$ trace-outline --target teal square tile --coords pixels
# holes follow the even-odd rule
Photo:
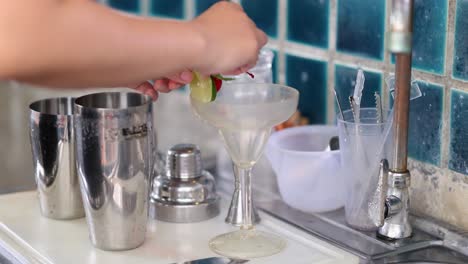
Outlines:
[[[447,29],[447,10],[448,0],[414,0],[414,24],[412,60],[413,67],[421,70],[439,74],[444,74],[445,48]]]
[[[456,89],[451,89],[451,104],[450,133],[450,144],[449,167],[452,170],[468,175],[468,92],[464,92]]]
[[[326,62],[290,55],[286,55],[286,84],[295,88],[300,92],[299,103],[299,109],[304,116],[308,117],[311,124],[326,124],[327,120],[327,72],[327,64]]]
[[[169,1],[165,0],[151,0],[150,5],[150,11],[152,15],[166,17],[179,19],[183,19],[185,15],[184,8],[184,0],[173,0]]]
[[[468,81],[468,0],[458,0],[457,3],[455,33],[454,59],[453,64],[453,77],[461,79]]]
[[[256,1],[248,0],[242,0],[241,2],[243,7],[245,11],[249,16],[256,24],[259,28],[263,30],[269,36],[273,38],[277,38],[278,26],[278,20],[279,16],[278,11],[278,0],[254,0]]]
[[[443,87],[438,85],[424,82],[417,82],[422,94],[423,95],[410,101],[410,112],[408,138],[408,153],[411,158],[438,166],[440,166],[440,164],[442,128],[443,108]]]
[[[198,15],[202,13],[214,4],[221,0],[195,0],[195,9],[196,15]]]
[[[140,1],[134,0],[128,1],[130,0],[109,0],[109,6],[120,10],[123,11],[131,13],[139,13],[140,11]]]
[[[305,0],[297,1],[290,0],[288,3],[288,17],[287,36],[288,40],[324,48],[328,48],[328,39],[329,25],[328,21],[329,17],[329,1],[317,0]]]
[[[385,0],[337,0],[337,13],[338,17],[337,26],[337,39],[336,46],[338,51],[366,57],[378,60],[383,60],[384,48],[385,4]]]
[[[356,82],[357,68],[347,66],[339,65],[335,65],[335,88],[337,95],[339,101],[343,111],[350,109],[349,96],[352,96],[354,93],[354,89]],[[377,72],[368,71],[364,71],[365,80],[363,93],[361,101],[361,107],[375,107],[376,103],[375,98],[375,92],[378,92],[381,96],[382,74]]]

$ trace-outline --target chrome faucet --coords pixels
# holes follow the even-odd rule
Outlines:
[[[378,236],[388,239],[399,239],[411,236],[412,232],[412,228],[409,222],[409,196],[410,174],[407,168],[407,150],[409,117],[409,105],[411,82],[411,63],[413,20],[413,0],[392,0],[392,11],[390,19],[390,30],[387,34],[387,45],[389,52],[394,53],[396,58],[395,69],[395,94],[393,123],[394,127],[394,140],[393,161],[389,169],[386,162],[381,163],[380,177],[383,182],[383,193],[387,192],[381,196],[385,206],[384,213],[379,215],[383,221],[378,231]]]

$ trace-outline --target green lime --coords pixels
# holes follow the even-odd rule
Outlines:
[[[192,82],[190,83],[191,95],[192,98],[202,102],[207,103],[213,101],[216,97],[216,88],[214,88],[214,85],[210,76],[206,77],[202,77],[199,73],[193,71],[194,75]]]

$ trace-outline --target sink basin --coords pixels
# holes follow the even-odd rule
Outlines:
[[[0,263],[5,264],[21,264],[21,262],[15,257],[6,249],[0,244]]]
[[[393,241],[382,240],[377,237],[375,232],[363,232],[352,228],[347,225],[345,218],[345,213],[343,209],[322,213],[308,213],[300,211],[289,206],[278,196],[271,195],[277,193],[277,183],[274,176],[268,173],[257,173],[255,178],[258,182],[263,176],[270,181],[268,186],[272,186],[276,191],[268,191],[264,189],[267,184],[254,184],[253,188],[256,195],[256,208],[291,225],[299,228],[355,255],[361,258],[361,263],[371,264],[408,263],[416,264],[419,263],[425,263],[464,264],[468,264],[468,255],[465,255],[446,247],[444,239],[427,233],[415,226],[413,234],[410,238]],[[226,179],[217,183],[220,191],[233,184]]]

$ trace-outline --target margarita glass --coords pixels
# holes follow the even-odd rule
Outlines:
[[[191,97],[192,108],[202,119],[218,129],[227,150],[234,164],[234,171],[240,182],[240,189],[239,193],[242,207],[242,224],[240,230],[215,237],[210,242],[209,246],[215,253],[232,258],[247,259],[272,255],[281,251],[286,245],[285,241],[278,236],[255,229],[252,212],[253,205],[251,183],[251,172],[254,165],[261,156],[272,129],[276,125],[285,121],[296,111],[299,94],[297,90],[283,85],[264,83],[232,83],[226,82],[217,95],[216,100],[206,103]]]

